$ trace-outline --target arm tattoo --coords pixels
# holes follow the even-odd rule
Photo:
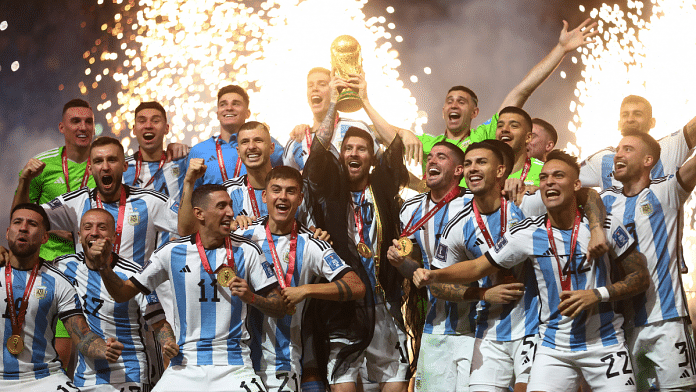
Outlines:
[[[406,257],[401,265],[397,269],[403,277],[409,280],[413,278],[413,275],[416,270],[422,266],[419,263],[412,259],[408,257]]]
[[[588,219],[591,231],[597,228],[602,228],[606,217],[606,210],[600,196],[595,190],[588,188],[582,188],[578,193],[578,201],[583,205],[584,211]]]
[[[646,290],[649,286],[649,273],[647,269],[645,256],[634,250],[624,258],[621,264],[625,274],[622,280],[618,281],[606,287],[612,301],[627,299]]]
[[[279,292],[277,288],[268,293],[265,297],[257,294],[255,296],[254,302],[250,304],[263,312],[263,313],[276,318],[284,316],[286,309],[285,303]]]
[[[334,132],[334,126],[336,110],[336,102],[331,102],[326,116],[322,122],[316,133],[316,136],[324,147],[328,149],[330,147]]]
[[[170,324],[164,320],[155,326],[156,334],[157,339],[161,346],[165,346],[168,343],[176,344],[176,340],[172,329]]]
[[[71,316],[65,323],[65,326],[80,353],[87,357],[95,359],[105,359],[106,345],[103,339],[102,339],[90,330],[84,316]]]
[[[345,300],[345,296],[342,285],[340,280],[334,282],[337,288],[338,292],[338,301],[343,301]]]
[[[439,299],[455,302],[462,302],[472,300],[479,300],[478,288],[474,287],[468,287],[467,285],[459,284],[453,284],[437,283],[430,286],[430,289],[433,296]]]

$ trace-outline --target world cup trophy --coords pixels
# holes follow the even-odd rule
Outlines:
[[[363,70],[362,67],[361,48],[357,40],[353,37],[349,35],[343,35],[336,38],[331,45],[331,62],[336,76],[346,80],[350,78],[349,74],[361,74]],[[357,111],[361,109],[363,105],[357,91],[349,88],[344,88],[339,94],[336,108],[339,111],[348,113]]]

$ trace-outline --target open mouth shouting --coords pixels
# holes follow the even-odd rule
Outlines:
[[[479,185],[483,182],[484,176],[479,173],[470,173],[467,178],[467,183],[470,188],[473,188]]]
[[[545,191],[545,195],[548,201],[556,200],[561,195],[560,191],[555,189],[549,189]]]
[[[101,179],[102,186],[107,193],[115,188],[115,183],[114,178],[112,175],[108,174],[100,177]]]
[[[459,126],[458,125],[462,117],[461,113],[452,111],[448,112],[446,120],[447,120],[447,124],[451,127],[455,126]]]
[[[143,133],[143,139],[146,141],[152,141],[155,137],[155,133],[151,132],[147,132]]]
[[[290,204],[283,202],[279,202],[275,204],[275,207],[276,211],[284,215],[289,213],[290,209]]]
[[[499,139],[499,140],[504,142],[510,144],[513,140],[512,136],[509,134],[502,134]]]

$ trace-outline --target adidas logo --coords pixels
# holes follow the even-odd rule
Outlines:
[[[479,238],[477,238],[474,245],[477,246],[479,246],[483,244],[483,241]]]
[[[547,257],[553,256],[553,253],[551,249],[549,248],[540,256],[544,257],[545,256],[549,256]]]
[[[684,371],[680,377],[681,378],[687,378],[691,377],[691,376],[688,371],[689,370],[684,370]]]
[[[635,385],[635,383],[633,379],[634,378],[629,378],[629,380],[624,384],[627,385]]]
[[[207,161],[207,162],[216,161],[217,161],[217,157],[215,156],[210,156],[208,160]]]
[[[529,363],[530,361],[529,357],[527,356],[526,355],[523,361],[523,365],[525,365]]]
[[[179,272],[185,273],[190,272],[191,272],[191,270],[188,265],[185,265]]]
[[[65,184],[65,181],[63,177],[58,177],[54,182],[54,184]]]

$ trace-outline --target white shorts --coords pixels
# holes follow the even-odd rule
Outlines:
[[[470,384],[472,390],[479,391],[495,390],[497,388],[484,388],[489,387],[506,388],[515,384],[528,382],[538,339],[538,336],[528,336],[517,340],[504,342],[494,341],[477,338],[474,347],[471,369]]]
[[[628,346],[633,356],[637,381],[639,389],[649,389],[652,385],[656,388],[675,388],[696,385],[696,370],[693,332],[689,323],[684,319],[674,319],[652,323],[626,331]]]
[[[206,392],[220,391],[235,392],[265,392],[265,388],[262,382],[252,369],[246,367],[206,365],[201,366],[189,365],[177,365],[168,367],[162,377],[154,388],[153,392],[159,391],[164,392],[189,392],[193,391]]]
[[[409,365],[407,347],[407,338],[405,333],[399,329],[392,317],[383,304],[375,304],[375,327],[373,339],[363,354],[352,363],[347,372],[334,380],[331,376],[338,351],[347,344],[343,341],[331,341],[330,354],[327,368],[330,384],[335,384],[352,382],[356,384],[359,373],[359,369],[366,359],[367,378],[377,383],[394,382],[407,382],[407,376]]]
[[[577,391],[583,377],[593,392],[636,392],[636,385],[631,360],[627,347],[623,342],[612,346],[596,348],[586,351],[577,351],[573,352],[557,350],[539,344],[532,368],[527,390],[553,392]]]
[[[415,391],[420,392],[452,391],[461,392],[469,392],[469,377],[471,366],[471,360],[475,339],[472,335],[440,335],[422,333],[421,343],[415,378]]]
[[[145,385],[138,383],[127,382],[129,383],[106,384],[87,386],[83,386],[79,387],[81,392],[148,392],[152,389],[149,385]]]
[[[0,392],[41,392],[45,391],[72,392],[80,392],[81,390],[73,384],[73,382],[61,371],[60,373],[56,373],[40,379],[18,380],[0,380]]]
[[[265,372],[258,372],[256,373],[261,379],[268,392],[299,392],[301,380],[300,375],[292,371],[280,371],[276,372],[267,371]]]

